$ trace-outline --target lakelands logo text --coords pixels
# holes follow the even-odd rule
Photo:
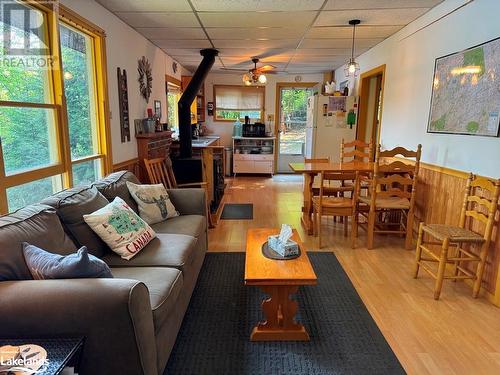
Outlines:
[[[13,373],[20,374],[18,373],[28,374],[34,374],[32,375],[43,373],[47,369],[49,364],[49,360],[45,358],[37,358],[36,356],[33,358],[27,358],[20,356],[20,357],[3,360],[0,361],[0,374],[7,374]]]
[[[36,2],[47,7],[55,12],[46,13],[22,3],[11,0],[0,0],[0,47],[3,51],[0,54],[0,68],[5,67],[19,68],[29,70],[50,69],[54,62],[54,58],[51,54],[48,38],[49,38],[47,17],[51,17],[57,20],[57,0],[51,0],[40,1]]]

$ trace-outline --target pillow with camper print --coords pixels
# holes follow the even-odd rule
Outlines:
[[[127,186],[131,195],[138,205],[140,217],[150,225],[160,222],[179,215],[171,201],[167,192],[163,184],[144,185],[140,185],[127,181]]]
[[[104,207],[88,215],[83,215],[84,220],[90,227],[110,248],[124,259],[129,260],[133,257],[149,243],[156,235],[152,228],[133,211],[122,198],[116,197],[113,201]]]

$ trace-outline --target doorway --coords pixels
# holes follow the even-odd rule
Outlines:
[[[356,138],[363,141],[368,142],[372,141],[373,146],[371,158],[373,160],[377,146],[380,141],[380,135],[383,100],[383,94],[385,74],[385,65],[383,65],[364,73],[360,75],[360,106],[357,133]]]
[[[277,155],[276,165],[278,173],[293,173],[289,167],[289,163],[304,161],[307,115],[307,98],[315,93],[313,87],[318,83],[277,83],[276,94],[276,112]]]

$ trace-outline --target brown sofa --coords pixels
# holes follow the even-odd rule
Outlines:
[[[40,202],[0,218],[0,337],[13,337],[26,338],[68,336],[86,336],[79,374],[115,374],[162,374],[174,344],[207,250],[207,222],[205,214],[205,197],[203,189],[174,189],[169,191],[172,202],[181,215],[152,226],[158,236],[130,261],[124,260],[110,250],[84,223],[82,215],[90,213],[106,204],[118,195],[137,211],[137,206],[128,192],[126,181],[139,182],[131,172],[117,172],[89,186],[74,188],[56,194]],[[33,280],[23,258],[21,244],[23,240],[55,253],[68,254],[85,244],[91,253],[101,258],[111,267],[114,279],[87,279]]]

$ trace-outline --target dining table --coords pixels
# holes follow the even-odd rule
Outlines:
[[[369,172],[373,171],[374,163],[372,162],[353,161],[347,162],[339,162],[323,161],[325,162],[316,161],[314,162],[309,162],[289,163],[289,166],[295,174],[304,174],[303,197],[304,201],[302,209],[302,215],[301,222],[309,235],[313,235],[312,208],[312,192],[314,177],[320,173],[362,172]]]

